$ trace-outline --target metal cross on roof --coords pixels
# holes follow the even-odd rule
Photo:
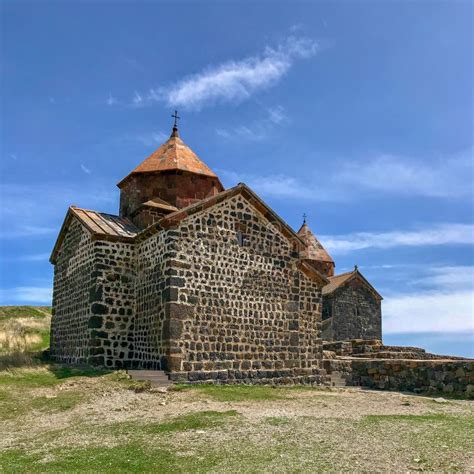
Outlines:
[[[174,113],[174,114],[170,115],[174,118],[174,123],[173,128],[176,128],[177,130],[177,121],[181,118],[178,115],[178,113],[176,109]]]
[[[306,213],[303,213],[303,224],[307,223],[306,222],[306,217],[307,217]]]

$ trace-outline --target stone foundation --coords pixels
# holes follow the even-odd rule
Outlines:
[[[256,384],[279,385],[291,385],[295,384],[314,385],[321,385],[325,382],[327,378],[324,370],[316,369],[281,369],[279,370],[224,370],[206,371],[176,372],[170,373],[170,380],[176,383],[187,383],[191,384],[202,383],[227,384]]]

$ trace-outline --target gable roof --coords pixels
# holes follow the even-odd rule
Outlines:
[[[313,233],[305,221],[297,233],[300,238],[304,241],[306,245],[306,249],[301,252],[301,256],[308,259],[330,263],[334,263],[332,258],[325,249]]]
[[[351,280],[356,278],[363,282],[368,289],[378,298],[382,300],[383,298],[375,289],[366,278],[365,278],[357,268],[352,271],[333,276],[334,277],[328,277],[329,283],[323,287],[322,294],[325,295],[331,294],[339,288],[343,286]]]
[[[271,223],[278,227],[279,231],[289,239],[300,245],[305,245],[303,241],[285,221],[280,217],[256,194],[244,183],[240,183],[236,186],[228,189],[218,194],[205,199],[167,215],[158,221],[161,228],[168,228],[176,226],[180,222],[187,217],[196,213],[212,207],[217,204],[237,195],[241,195],[265,218]]]
[[[94,237],[107,240],[134,241],[135,239],[144,240],[160,230],[174,227],[187,217],[214,206],[237,195],[243,196],[266,220],[272,224],[289,240],[295,243],[297,248],[305,247],[305,243],[284,220],[275,213],[262,199],[243,183],[240,183],[234,187],[169,214],[160,219],[158,223],[153,224],[142,231],[126,218],[90,210],[81,209],[71,205],[69,209],[49,261],[54,264],[64,237],[72,219],[77,218],[88,230]],[[297,262],[297,268],[309,277],[318,280],[322,285],[331,281],[323,275],[308,261],[302,259]]]
[[[120,188],[126,180],[131,176],[136,174],[165,171],[178,170],[216,178],[222,189],[224,189],[217,176],[180,138],[177,129],[173,129],[173,132],[168,140],[150,155],[130,173],[116,185]]]
[[[55,263],[56,258],[68,228],[74,218],[78,219],[94,237],[122,241],[131,241],[141,231],[132,222],[125,218],[105,213],[101,213],[96,211],[83,209],[71,206],[68,210],[64,221],[54,247],[50,259],[50,263]]]

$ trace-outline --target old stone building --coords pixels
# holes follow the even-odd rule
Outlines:
[[[76,364],[166,370],[174,380],[271,381],[319,382],[322,372],[322,365],[323,293],[330,308],[331,330],[325,330],[328,338],[380,337],[380,297],[377,310],[370,299],[377,293],[359,273],[350,278],[334,275],[334,262],[306,225],[297,234],[244,183],[225,190],[219,179],[181,139],[175,125],[170,138],[120,182],[120,216],[74,207],[69,208],[51,257],[54,269],[53,313],[51,335],[51,356],[57,361]],[[349,300],[358,302],[354,311]],[[328,291],[337,281],[338,289]]]
[[[381,309],[381,296],[360,272],[357,266],[350,272],[334,275],[335,262],[304,221],[297,234],[307,246],[300,251],[300,256],[314,266],[322,274],[328,278],[329,282],[322,289],[323,302],[322,315],[322,338],[326,341],[334,341],[356,339],[382,339],[381,322],[382,318]]]
[[[325,341],[336,341],[352,339],[382,340],[381,313],[381,302],[382,298],[379,294],[360,272],[356,266],[353,271],[334,276],[329,278],[330,282],[322,290],[323,298],[322,321],[322,336]]]

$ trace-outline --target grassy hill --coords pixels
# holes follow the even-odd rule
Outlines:
[[[8,364],[18,365],[15,360],[24,364],[27,358],[33,354],[44,350],[49,347],[51,316],[51,307],[17,306],[0,306],[0,369],[4,366]]]

